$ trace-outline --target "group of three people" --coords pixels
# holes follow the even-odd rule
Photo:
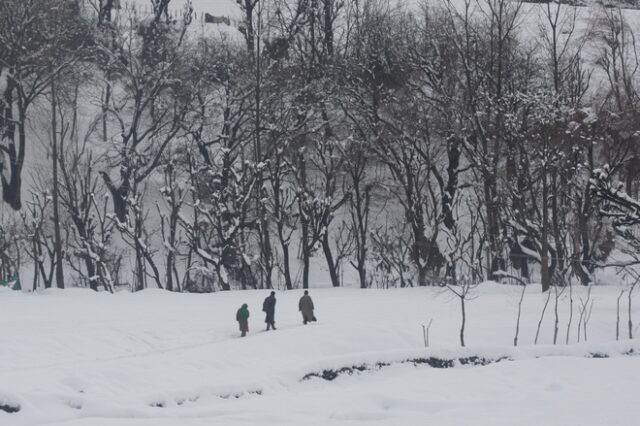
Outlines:
[[[265,322],[267,325],[267,331],[271,329],[276,330],[275,323],[275,318],[276,294],[273,290],[270,295],[263,301],[263,311],[266,315]],[[314,304],[306,289],[303,296],[299,299],[299,311],[301,312],[304,324],[311,322],[316,321],[314,314]],[[236,319],[239,324],[242,338],[244,337],[249,330],[248,321],[250,315],[247,304],[243,304],[236,314]]]

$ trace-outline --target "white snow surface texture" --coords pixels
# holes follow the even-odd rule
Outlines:
[[[524,299],[519,347],[512,347],[520,287],[482,284],[468,306],[467,348],[458,347],[459,304],[446,290],[431,288],[382,290],[311,289],[319,322],[303,326],[296,306],[302,291],[277,292],[276,321],[279,330],[266,332],[261,306],[267,291],[240,291],[202,295],[170,293],[156,290],[111,295],[83,290],[48,291],[34,294],[0,291],[0,405],[20,406],[20,412],[9,414],[0,410],[0,426],[43,425],[72,426],[243,425],[640,425],[640,356],[622,354],[640,351],[640,340],[615,340],[616,299],[619,291],[614,285],[593,289],[594,310],[588,324],[588,342],[576,343],[577,310],[575,306],[569,346],[565,344],[569,302],[565,292],[559,302],[560,344],[551,346],[554,318],[552,297],[541,330],[540,345],[532,345],[544,300],[539,286],[530,286]],[[494,357],[509,356],[509,360],[482,366],[460,365],[443,370],[399,361],[421,357],[460,357],[471,355]],[[342,375],[331,382],[318,378],[301,380],[308,373],[379,362],[392,363],[388,367]],[[245,302],[251,311],[249,336],[240,339],[234,312]],[[429,349],[424,348],[422,326],[432,318]],[[622,298],[621,331],[626,338],[626,304]],[[587,292],[574,288],[575,305]],[[592,353],[609,354],[609,358],[588,358]]]

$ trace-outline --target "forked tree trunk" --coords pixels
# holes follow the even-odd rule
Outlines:
[[[340,282],[337,269],[333,259],[333,255],[331,250],[328,232],[325,232],[322,239],[322,246],[324,254],[326,259],[331,281],[333,287],[340,287]]]

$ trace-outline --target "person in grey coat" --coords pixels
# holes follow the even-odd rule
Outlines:
[[[303,323],[306,324],[309,322],[317,321],[314,315],[314,305],[312,300],[307,291],[305,289],[304,294],[299,301],[299,311],[301,312],[303,319]]]

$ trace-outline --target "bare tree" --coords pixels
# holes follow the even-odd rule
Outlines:
[[[554,276],[553,284],[554,296],[554,322],[553,345],[557,344],[559,331],[559,302],[563,294],[567,287],[564,278],[564,271],[558,271]]]
[[[460,303],[461,321],[459,336],[461,346],[465,347],[465,333],[467,318],[466,306],[467,302],[473,298],[473,290],[477,287],[479,283],[472,281],[469,277],[464,276],[457,280],[448,284],[447,285],[447,289],[457,297]]]
[[[296,202],[296,195],[289,181],[291,169],[287,160],[286,153],[287,146],[286,141],[282,141],[284,146],[277,146],[274,151],[268,164],[268,175],[270,183],[271,196],[269,197],[268,210],[276,227],[276,233],[280,246],[280,250],[283,257],[282,264],[282,272],[285,282],[285,287],[289,290],[293,288],[293,284],[291,276],[290,255],[289,249],[292,236],[298,222],[298,218],[294,213]]]
[[[243,15],[243,25],[239,28],[244,37],[247,49],[251,56],[255,56],[256,32],[255,28],[256,24],[256,19],[255,15],[256,9],[259,5],[261,6],[260,0],[235,0],[241,10]]]
[[[34,102],[51,88],[52,80],[67,67],[78,59],[78,55],[63,55],[59,53],[67,49],[76,50],[88,39],[81,35],[82,17],[78,3],[67,0],[55,0],[55,5],[45,0],[7,0],[0,3],[0,43],[3,47],[0,51],[0,78],[2,90],[0,97],[0,160],[3,171],[1,176],[4,202],[17,211],[22,207],[22,174],[29,137],[27,121],[28,114]],[[64,21],[60,19],[59,12],[64,14]]]
[[[632,309],[632,302],[633,292],[635,288],[640,281],[640,277],[637,277],[629,289],[627,299],[628,297],[628,335],[629,339],[633,339],[633,332]],[[586,338],[586,329],[585,331],[585,340]]]
[[[526,294],[527,282],[520,277],[512,275],[510,275],[506,274],[501,274],[501,277],[511,279],[516,281],[521,288],[520,295],[518,301],[518,309],[517,311],[516,322],[514,340],[514,346],[517,346],[518,344],[520,329],[522,307],[525,295]]]
[[[569,317],[567,321],[566,335],[565,340],[565,344],[569,344],[571,327],[573,319],[574,309],[573,285],[571,278],[570,277],[568,281],[569,291]]]
[[[534,340],[534,344],[537,344],[538,342],[539,337],[542,323],[544,319],[545,313],[551,297],[551,292],[548,292],[541,312],[540,319],[539,319],[536,331],[535,339]]]
[[[186,4],[182,19],[176,23],[161,19],[166,10],[169,0],[153,1],[153,19],[142,22],[131,21],[127,27],[115,28],[122,47],[114,50],[110,43],[99,47],[101,53],[108,58],[109,68],[105,75],[119,75],[117,83],[119,90],[113,91],[106,113],[119,129],[118,136],[113,138],[113,148],[109,154],[108,169],[119,171],[119,182],[106,170],[101,171],[101,176],[112,197],[117,226],[125,238],[131,238],[136,255],[136,284],[139,289],[146,282],[144,269],[147,262],[153,271],[154,281],[160,283],[150,251],[143,242],[143,210],[141,190],[146,180],[166,159],[165,153],[169,145],[184,136],[184,120],[190,110],[191,102],[199,86],[199,81],[185,50],[185,35],[192,18],[192,8]],[[137,25],[137,34],[133,33]],[[125,54],[118,54],[121,49]]]
[[[521,283],[522,288],[519,300],[518,301],[518,312],[516,322],[516,327],[514,339],[514,346],[518,346],[518,342],[520,327],[520,322],[523,302],[526,291],[526,283]]]
[[[620,301],[623,296],[625,292],[624,288],[623,290],[621,290],[616,300],[616,340],[619,340],[620,334]]]
[[[181,23],[176,26],[160,23],[162,10],[155,11],[152,32],[156,35],[153,44],[156,54],[152,55],[146,50],[151,49],[144,36],[139,40],[131,34],[123,46],[126,55],[120,56],[104,46],[101,51],[110,58],[111,71],[121,76],[119,83],[123,89],[113,94],[106,112],[111,119],[115,120],[120,131],[119,136],[115,139],[110,168],[119,170],[119,183],[115,183],[110,173],[102,172],[105,184],[111,193],[117,218],[123,222],[126,218],[128,197],[136,194],[136,189],[162,162],[164,153],[170,143],[180,136],[183,120],[189,109],[189,102],[198,85],[197,81],[175,78],[189,73],[186,52],[182,51],[187,27],[191,21],[191,9],[187,10]],[[119,31],[134,31],[122,27]]]
[[[57,288],[65,288],[63,257],[63,245],[61,233],[59,174],[60,140],[63,136],[64,129],[59,130],[59,104],[61,100],[58,91],[59,75],[65,72],[73,63],[79,59],[82,52],[82,40],[88,35],[83,33],[78,28],[74,29],[74,22],[69,23],[69,15],[78,13],[78,5],[68,2],[63,2],[60,6],[52,8],[51,20],[52,24],[50,37],[54,40],[51,51],[48,52],[49,70],[51,77],[49,87],[50,91],[51,121],[50,137],[52,157],[52,206],[54,233],[54,249],[56,253],[57,262],[55,274]],[[80,39],[69,46],[65,46],[65,39],[69,40],[71,36]],[[53,72],[57,68],[59,72]]]
[[[96,159],[90,150],[88,138],[81,140],[71,131],[76,125],[67,121],[65,111],[61,109],[59,117],[64,129],[60,134],[60,149],[66,153],[58,158],[61,177],[60,188],[60,204],[70,222],[67,260],[74,270],[84,277],[90,288],[97,291],[101,286],[108,291],[112,291],[114,285],[112,272],[115,272],[117,257],[111,247],[112,241],[113,222],[108,218],[108,197],[100,197],[106,190],[98,174],[101,158]],[[71,254],[85,264],[83,272],[80,267],[75,267]]]
[[[297,173],[297,193],[302,225],[308,229],[310,234],[308,240],[303,242],[303,258],[306,280],[303,280],[303,285],[308,282],[309,257],[319,242],[325,256],[331,280],[333,286],[338,287],[340,283],[336,260],[331,245],[330,228],[336,213],[349,199],[349,192],[340,194],[339,176],[343,172],[344,158],[339,156],[336,140],[317,139],[309,161],[316,172],[315,181],[311,181],[304,173]]]
[[[351,189],[351,194],[349,198],[350,232],[353,236],[355,255],[355,261],[349,262],[358,272],[360,288],[368,288],[367,273],[367,262],[369,258],[369,241],[371,204],[372,192],[375,184],[368,176],[371,163],[368,158],[370,155],[363,141],[353,140],[345,151],[347,170],[350,180],[349,185]]]
[[[108,215],[126,243],[136,252],[135,262],[133,291],[138,291],[147,288],[147,277],[151,276],[156,284],[157,288],[163,289],[162,281],[160,271],[155,261],[154,256],[157,251],[150,243],[150,235],[147,229],[147,219],[149,212],[144,210],[144,205],[143,198],[145,194],[144,190],[138,190],[134,199],[131,196],[128,200],[129,210],[127,214],[126,221],[121,221],[114,215]],[[147,266],[152,270],[148,272]]]
[[[606,97],[612,99],[617,111],[623,111],[636,108],[638,99],[634,81],[638,72],[640,64],[638,60],[635,37],[620,8],[609,8],[601,7],[595,26],[595,32],[601,43],[600,54],[596,64],[605,72],[608,79],[610,92]]]
[[[637,254],[640,249],[640,236],[638,232],[638,228],[640,224],[640,201],[636,200],[628,195],[624,190],[624,184],[620,183],[614,184],[612,180],[612,169],[606,164],[603,168],[595,170],[592,176],[591,183],[591,188],[595,197],[602,201],[600,212],[601,216],[611,219],[614,231],[624,244],[619,248],[622,252],[629,255],[630,259],[629,261],[619,265],[627,269],[635,265],[640,264],[640,260]]]
[[[204,264],[204,269],[217,277],[223,290],[230,290],[230,274],[234,270],[243,288],[248,286],[256,288],[258,284],[251,268],[251,240],[258,227],[260,213],[255,210],[255,195],[258,171],[267,168],[265,164],[246,160],[253,143],[252,136],[253,86],[251,80],[245,80],[246,75],[232,72],[235,64],[243,64],[244,58],[224,49],[219,52],[211,52],[226,60],[226,64],[217,64],[209,70],[199,94],[195,110],[189,114],[195,124],[189,130],[189,137],[193,144],[188,153],[193,215],[192,220],[179,218],[194,252]]]
[[[164,185],[161,189],[161,193],[168,209],[168,214],[161,209],[159,204],[157,204],[158,213],[160,217],[161,225],[161,233],[166,254],[165,259],[165,288],[169,291],[180,291],[180,280],[176,263],[180,244],[178,232],[179,218],[189,192],[186,187],[185,182],[178,182],[179,178],[176,163],[170,160],[164,168]]]
[[[3,218],[0,222],[0,279],[5,280],[14,276],[19,280],[20,270],[22,263],[21,253],[22,249],[20,246],[23,236],[19,225],[17,221]]]
[[[579,300],[580,303],[579,312],[580,313],[579,318],[577,325],[577,341],[580,342],[581,336],[581,332],[583,332],[584,341],[587,341],[587,330],[588,322],[590,318],[593,306],[593,300],[591,299],[591,295],[592,287],[590,286],[587,291],[587,294],[585,298],[580,297]]]
[[[406,230],[406,225],[402,226],[398,224],[390,224],[388,217],[386,224],[373,229],[370,236],[372,245],[372,259],[376,265],[376,270],[383,274],[384,283],[383,287],[387,287],[390,282],[393,286],[398,280],[401,288],[413,286],[413,276],[411,266],[412,262],[410,237]]]
[[[540,5],[541,17],[539,24],[539,32],[547,63],[548,72],[551,77],[553,90],[557,94],[561,94],[570,99],[572,104],[579,104],[586,91],[586,85],[583,78],[576,78],[572,71],[580,63],[582,50],[590,34],[580,34],[577,25],[580,13],[580,9],[568,4],[565,0],[560,0],[555,4],[548,3]]]
[[[526,51],[520,49],[516,40],[516,31],[521,13],[522,3],[503,0],[492,0],[485,2],[465,0],[461,8],[449,0],[445,4],[446,25],[441,28],[457,59],[452,70],[459,76],[457,80],[460,87],[455,106],[460,113],[460,128],[465,129],[462,148],[477,177],[482,183],[484,216],[490,254],[489,279],[495,278],[495,272],[505,270],[503,212],[498,203],[500,196],[499,178],[505,145],[509,145],[507,118],[517,104],[507,101],[513,91],[523,89],[528,85],[531,74]],[[521,63],[518,73],[510,73],[509,63]],[[512,179],[514,163],[507,162],[507,179]]]
[[[56,256],[49,218],[49,211],[52,198],[49,192],[45,191],[41,193],[32,193],[32,199],[27,206],[27,210],[21,213],[22,219],[26,233],[25,244],[25,251],[32,261],[34,266],[33,291],[37,290],[41,279],[44,288],[49,288],[52,286],[56,263],[60,261]]]

